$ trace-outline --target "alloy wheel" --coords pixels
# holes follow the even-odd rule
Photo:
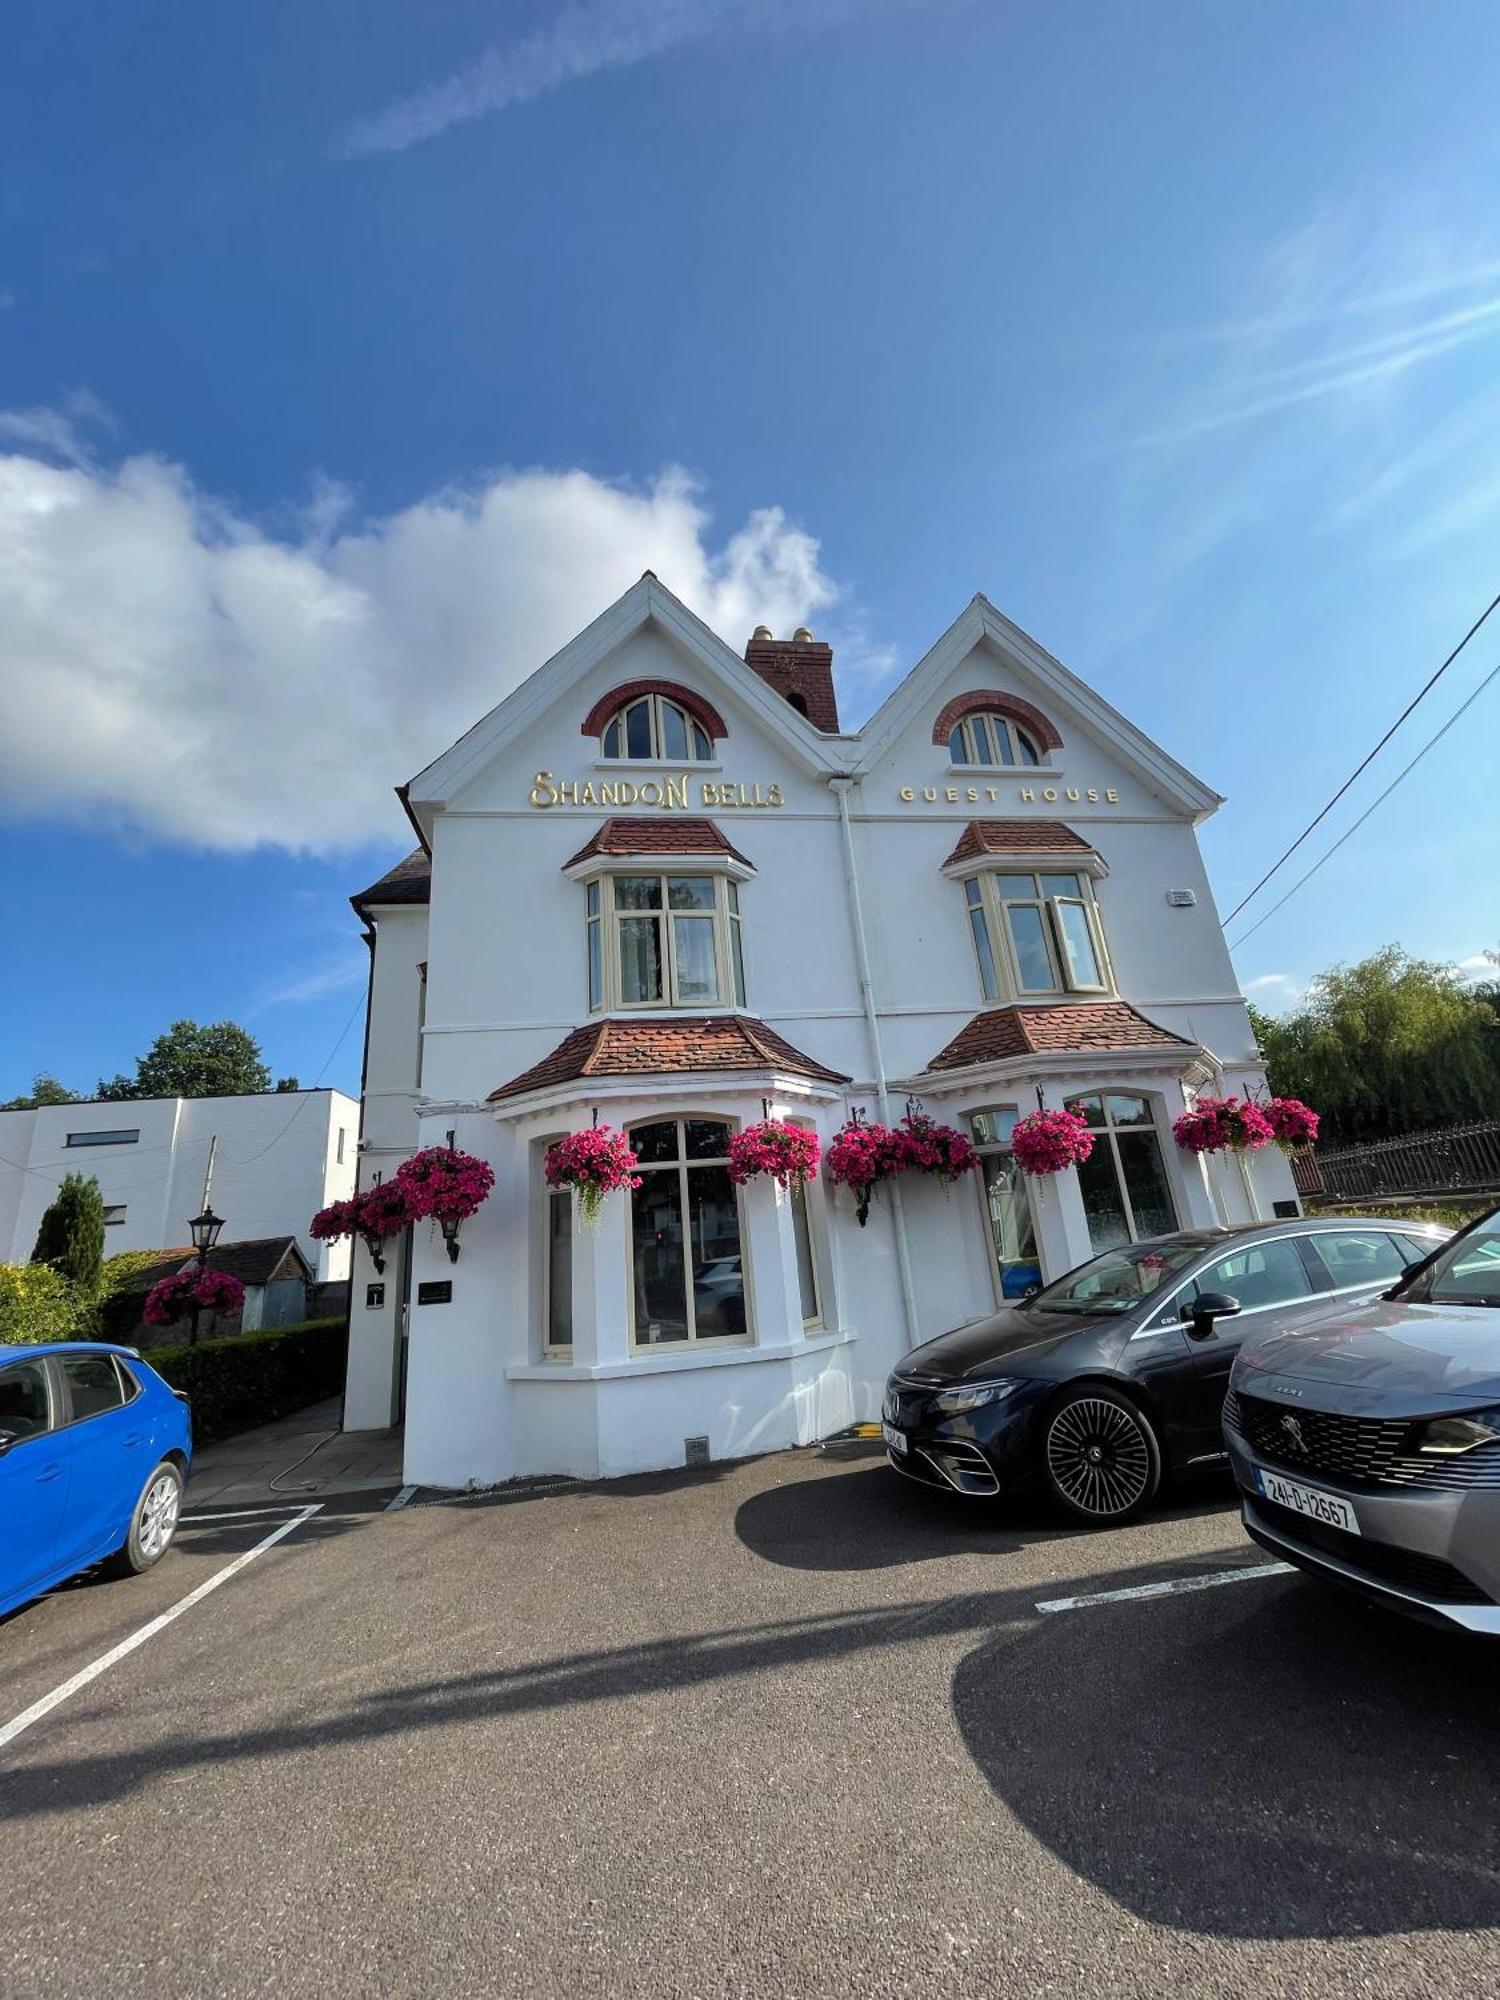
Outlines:
[[[152,1562],[164,1552],[174,1534],[180,1506],[180,1487],[178,1481],[169,1473],[162,1473],[151,1484],[143,1502],[138,1541],[143,1556]]]
[[[1071,1400],[1058,1411],[1048,1430],[1045,1449],[1048,1468],[1060,1493],[1080,1512],[1102,1520],[1126,1513],[1139,1504],[1152,1482],[1152,1454],[1139,1422],[1125,1406],[1111,1399],[1082,1396]]]

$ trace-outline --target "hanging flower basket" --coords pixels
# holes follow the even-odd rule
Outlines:
[[[821,1157],[821,1146],[816,1134],[808,1128],[771,1118],[745,1128],[731,1138],[728,1153],[730,1179],[738,1186],[764,1175],[788,1188],[794,1181],[810,1182],[816,1177]]]
[[[475,1213],[494,1186],[494,1172],[487,1162],[473,1155],[449,1147],[430,1147],[413,1154],[397,1171],[393,1182],[404,1190],[414,1220],[430,1218],[438,1222],[451,1261],[456,1261],[459,1250],[457,1236],[460,1223]]]
[[[833,1186],[848,1186],[855,1196],[857,1220],[862,1227],[866,1224],[873,1190],[880,1181],[901,1170],[898,1163],[895,1136],[885,1125],[852,1119],[839,1130],[829,1145],[826,1156],[826,1175]]]
[[[605,1195],[617,1190],[639,1188],[642,1179],[634,1172],[639,1162],[625,1134],[604,1124],[571,1133],[548,1148],[544,1162],[544,1175],[549,1186],[573,1189],[588,1227],[595,1230]]]
[[[412,1223],[419,1219],[413,1208],[409,1191],[398,1179],[377,1183],[357,1199],[356,1231],[363,1239],[376,1271],[384,1271],[384,1244],[389,1238],[400,1235]]]
[[[891,1132],[890,1141],[895,1171],[927,1173],[948,1184],[957,1182],[976,1167],[979,1157],[969,1140],[955,1127],[939,1123],[924,1113],[910,1111]]]
[[[1032,1177],[1050,1176],[1087,1161],[1094,1148],[1094,1138],[1084,1118],[1071,1110],[1038,1110],[1017,1120],[1011,1135],[1011,1146],[1014,1158],[1024,1173]]]
[[[1273,1097],[1261,1108],[1270,1124],[1275,1143],[1288,1153],[1297,1147],[1316,1143],[1321,1117],[1302,1101],[1294,1098]]]
[[[142,1317],[146,1325],[171,1326],[196,1311],[232,1315],[240,1311],[244,1298],[244,1285],[233,1275],[210,1268],[195,1267],[163,1277],[153,1286],[145,1301]]]
[[[317,1212],[309,1225],[309,1234],[315,1240],[330,1241],[355,1234],[359,1227],[360,1198],[356,1196],[334,1202]]]
[[[1180,1148],[1199,1154],[1229,1150],[1239,1152],[1257,1150],[1270,1143],[1275,1135],[1273,1125],[1263,1109],[1252,1102],[1235,1096],[1224,1098],[1199,1096],[1193,1109],[1185,1113],[1174,1122],[1173,1135]]]

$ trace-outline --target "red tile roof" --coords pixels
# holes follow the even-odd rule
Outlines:
[[[927,1065],[928,1072],[959,1069],[1026,1055],[1119,1052],[1147,1049],[1190,1049],[1196,1045],[1152,1023],[1126,1002],[1116,1000],[1014,1006],[986,1011],[973,1018]]]
[[[562,865],[566,869],[594,856],[675,855],[726,855],[748,867],[754,866],[735,848],[712,820],[706,818],[664,817],[616,817],[605,820],[587,844]]]
[[[831,1083],[844,1083],[850,1079],[803,1054],[754,1017],[727,1015],[673,1019],[603,1020],[574,1030],[547,1057],[490,1094],[490,1102],[582,1078],[736,1070],[756,1071],[775,1070]]]
[[[969,822],[943,867],[984,855],[1068,854],[1094,855],[1095,851],[1079,834],[1061,822],[1042,819],[988,819]]]

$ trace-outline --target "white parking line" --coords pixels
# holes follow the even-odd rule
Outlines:
[[[194,1513],[181,1515],[181,1525],[186,1526],[206,1522],[284,1516],[290,1513],[304,1511],[303,1503],[289,1501],[280,1505],[227,1511]]]
[[[322,1509],[320,1502],[300,1508],[294,1518],[284,1522],[165,1611],[153,1619],[0,1728],[0,1750],[12,1743],[29,1727],[144,1644]]]
[[[1198,1574],[1136,1587],[1038,1602],[1035,1607],[1040,1613],[1059,1613],[1101,1604],[1141,1600],[1199,1591],[1245,1580],[1292,1573],[1293,1565],[1276,1562],[1263,1565],[1249,1565],[1211,1574]]]

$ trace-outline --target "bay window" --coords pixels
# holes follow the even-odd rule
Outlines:
[[[707,874],[631,874],[606,875],[586,885],[586,934],[589,1005],[592,1011],[613,1007],[745,1005],[745,987],[738,884],[726,876]]]
[[[731,1126],[719,1120],[679,1118],[633,1126],[629,1138],[638,1158],[639,1186],[632,1191],[630,1220],[632,1345],[640,1349],[746,1340],[748,1331],[738,1192],[727,1170]]]
[[[1011,1000],[1042,995],[1110,992],[1112,985],[1099,917],[1089,878],[1081,873],[989,871],[968,877],[962,885],[984,996],[992,1000]]]
[[[1179,1225],[1149,1099],[1141,1094],[1105,1091],[1068,1100],[1068,1108],[1083,1116],[1095,1138],[1093,1152],[1077,1170],[1092,1247],[1096,1253],[1122,1244],[1175,1231]]]

